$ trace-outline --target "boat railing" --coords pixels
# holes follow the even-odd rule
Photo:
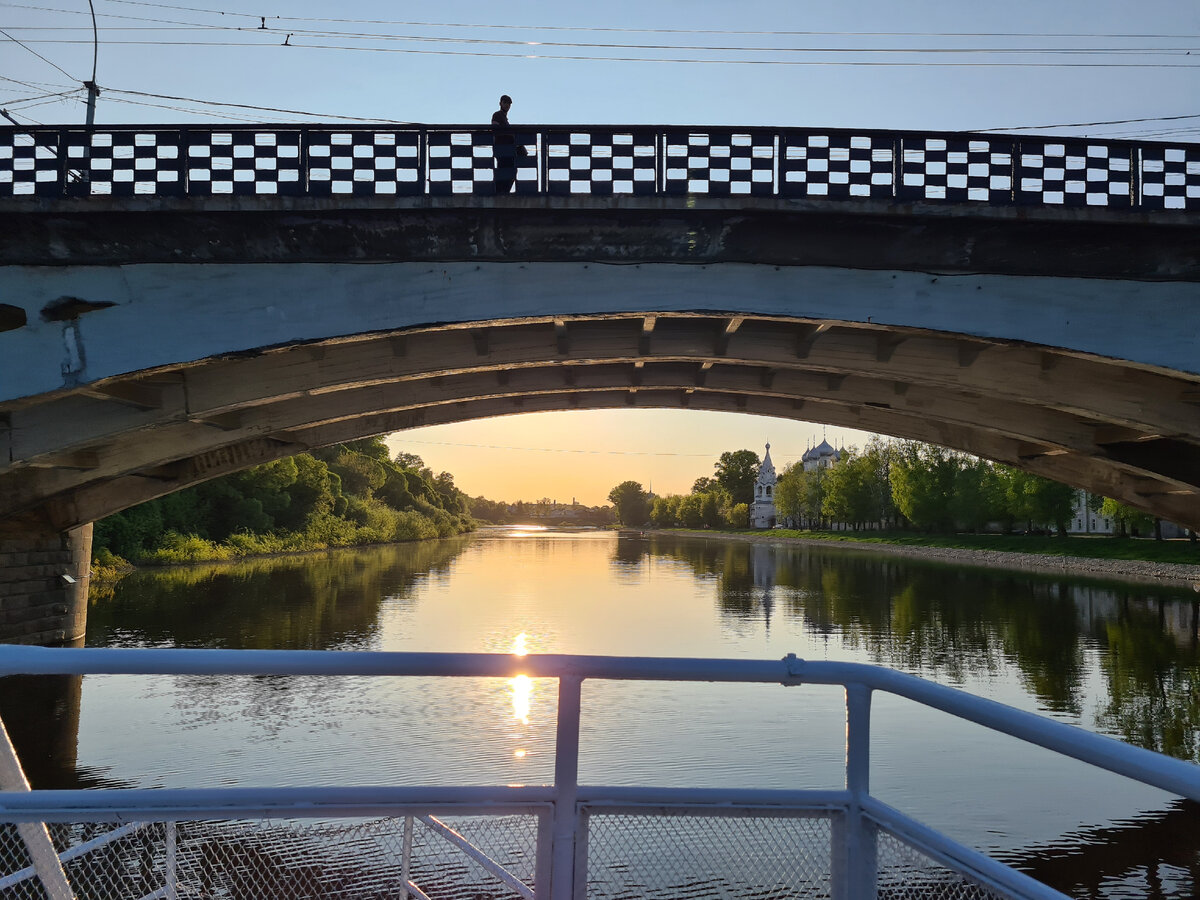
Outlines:
[[[804,660],[791,656],[775,661],[578,656],[297,651],[66,649],[0,646],[0,675],[96,674],[517,677],[556,679],[558,692],[553,785],[472,786],[246,787],[163,789],[30,790],[5,732],[0,736],[0,900],[219,897],[520,897],[541,900],[653,896],[786,896],[855,900],[878,897],[1061,898],[1065,895],[919,822],[870,795],[872,694],[892,694],[1183,797],[1200,801],[1200,767],[910,675],[866,664]],[[838,788],[804,790],[606,786],[579,783],[581,691],[584,680],[684,681],[842,685],[846,700],[845,778]]]

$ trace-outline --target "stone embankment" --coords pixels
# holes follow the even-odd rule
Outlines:
[[[752,542],[766,542],[774,545],[805,546],[836,552],[852,552],[901,556],[954,565],[967,565],[1094,578],[1129,580],[1191,586],[1200,593],[1200,565],[1158,562],[1142,560],[1102,559],[1071,556],[1056,556],[1015,552],[814,539],[780,536],[767,532],[756,534],[742,533],[703,532],[705,538]],[[645,533],[680,534],[677,530]]]

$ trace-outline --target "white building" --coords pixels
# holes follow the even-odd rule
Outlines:
[[[833,448],[824,438],[820,444],[806,451],[802,457],[802,463],[803,471],[807,472],[825,468],[840,460],[840,452]]]
[[[750,512],[751,528],[773,528],[777,522],[774,494],[777,479],[775,469],[770,457],[770,444],[767,442],[765,455],[756,478],[753,503]]]
[[[1116,530],[1111,520],[1088,508],[1089,494],[1084,491],[1080,490],[1076,492],[1073,513],[1071,518],[1068,522],[1067,532],[1078,534],[1096,534],[1111,535]]]

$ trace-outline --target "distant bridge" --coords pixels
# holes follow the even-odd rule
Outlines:
[[[1077,485],[1187,525],[1200,524],[1200,146],[1021,137],[860,131],[562,126],[512,130],[515,191],[499,197],[494,190],[495,133],[489,128],[167,127],[0,129],[0,536],[0,604],[19,590],[40,610],[59,589],[49,559],[33,575],[28,552],[62,553],[65,533],[122,508],[240,468],[317,446],[409,427],[528,411],[637,406],[732,410],[848,426],[955,447]],[[25,630],[38,641],[62,634],[48,614]]]

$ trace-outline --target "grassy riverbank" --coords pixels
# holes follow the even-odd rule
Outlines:
[[[1142,578],[1194,580],[1200,575],[1200,545],[1186,540],[1158,541],[1143,539],[1097,536],[1052,536],[981,534],[925,535],[908,532],[837,532],[782,529],[762,530],[710,530],[664,529],[659,532],[741,540],[833,545],[935,559],[949,562],[1050,570],[1074,570],[1088,574],[1104,573]]]
[[[745,529],[732,529],[715,532],[736,535],[749,535],[776,538],[791,538],[863,545],[884,544],[918,548],[922,547],[1016,553],[1094,559],[1135,560],[1193,565],[1200,564],[1200,544],[1184,540],[1158,541],[1136,538],[1070,535],[1066,537],[1029,535],[975,534],[927,535],[900,531],[877,531],[857,532],[774,529],[768,531]],[[680,533],[715,534],[710,530],[669,529]]]
[[[1200,564],[1200,544],[1184,540],[1156,541],[1151,539],[1072,535],[1064,537],[1032,535],[976,534],[926,535],[909,532],[841,532],[776,529],[765,532],[746,529],[730,533],[753,534],[857,544],[888,544],[904,546],[1020,553],[1060,557],[1075,557],[1093,559],[1133,560],[1185,564]]]

